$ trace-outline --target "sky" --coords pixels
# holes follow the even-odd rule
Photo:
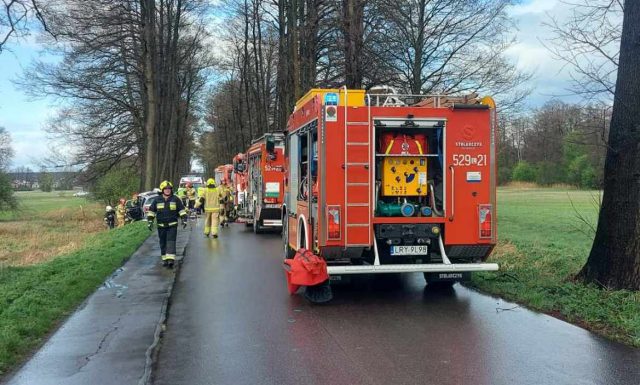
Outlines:
[[[34,99],[26,95],[20,88],[12,83],[33,60],[38,58],[41,47],[31,37],[26,40],[15,41],[7,47],[11,50],[0,53],[0,125],[6,128],[11,134],[15,153],[11,167],[26,166],[37,169],[40,160],[47,156],[50,142],[45,131],[48,119],[54,115],[56,110],[55,99]],[[510,13],[518,27],[516,34],[517,43],[507,51],[508,57],[516,63],[519,68],[535,74],[530,85],[533,91],[527,102],[528,107],[533,108],[539,107],[554,96],[566,101],[576,101],[567,95],[566,90],[569,86],[569,76],[567,69],[563,69],[563,63],[553,59],[542,43],[549,37],[549,32],[540,24],[551,14],[561,20],[568,14],[567,6],[555,0],[525,0],[511,8]]]

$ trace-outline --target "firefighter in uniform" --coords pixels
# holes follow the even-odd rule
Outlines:
[[[162,261],[164,266],[172,268],[174,264],[176,256],[176,244],[178,219],[181,219],[183,228],[187,227],[186,220],[187,214],[182,201],[177,196],[173,194],[173,185],[170,181],[165,181],[160,184],[160,188],[162,195],[154,200],[149,209],[147,216],[149,229],[153,229],[153,222],[155,218],[157,224],[160,243]]]
[[[214,238],[218,238],[218,228],[219,220],[221,195],[219,190],[216,186],[214,178],[209,178],[206,183],[206,188],[203,195],[201,195],[197,204],[196,207],[204,207],[205,223],[204,234],[208,237],[210,233]]]
[[[190,210],[194,210],[196,202],[196,195],[197,193],[195,188],[193,188],[192,183],[188,182],[187,181],[185,190],[187,201],[187,206]]]
[[[124,226],[125,224],[126,212],[126,201],[124,198],[120,198],[119,203],[116,208],[117,227],[119,228]]]

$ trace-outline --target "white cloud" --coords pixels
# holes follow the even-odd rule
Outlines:
[[[544,45],[549,44],[549,40],[552,36],[550,29],[544,25],[551,14],[561,22],[569,16],[570,6],[556,0],[534,0],[530,2],[515,5],[510,9],[509,13],[517,23],[518,30],[516,34],[517,43],[512,46],[506,53],[517,65],[519,69],[535,74],[530,85],[533,90],[528,103],[530,107],[537,107],[553,97],[559,98],[568,101],[575,101],[576,98],[568,95],[567,90],[570,86],[570,74],[563,62],[555,59]]]
[[[525,14],[538,14],[546,12],[551,10],[558,5],[558,0],[534,0],[527,3],[523,3],[513,7],[510,11],[511,16],[517,16]]]

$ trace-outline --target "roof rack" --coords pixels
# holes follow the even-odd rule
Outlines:
[[[392,92],[384,93],[378,93],[372,92],[367,94],[367,101],[370,106],[389,106],[406,107],[404,106],[419,107],[446,108],[452,107],[456,104],[470,105],[481,104],[481,100],[476,92],[466,95],[429,94],[425,95],[413,94],[403,94]],[[377,88],[373,88],[372,91],[377,91]]]
[[[260,141],[266,137],[267,135],[277,137],[275,138],[280,138],[284,139],[284,133],[280,132],[269,132],[271,133],[266,133],[259,137],[253,140],[252,140],[251,144],[254,144]]]

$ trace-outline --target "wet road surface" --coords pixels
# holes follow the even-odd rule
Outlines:
[[[288,296],[281,264],[280,237],[276,234],[255,235],[243,225],[236,224],[222,230],[220,239],[207,239],[198,233],[192,236],[174,291],[167,325],[154,374],[154,384],[513,384],[640,384],[640,350],[609,341],[570,324],[517,307],[513,304],[475,292],[459,285],[448,291],[426,290],[422,274],[360,277],[349,285],[334,286],[334,299],[329,305],[311,305],[300,295]]]

